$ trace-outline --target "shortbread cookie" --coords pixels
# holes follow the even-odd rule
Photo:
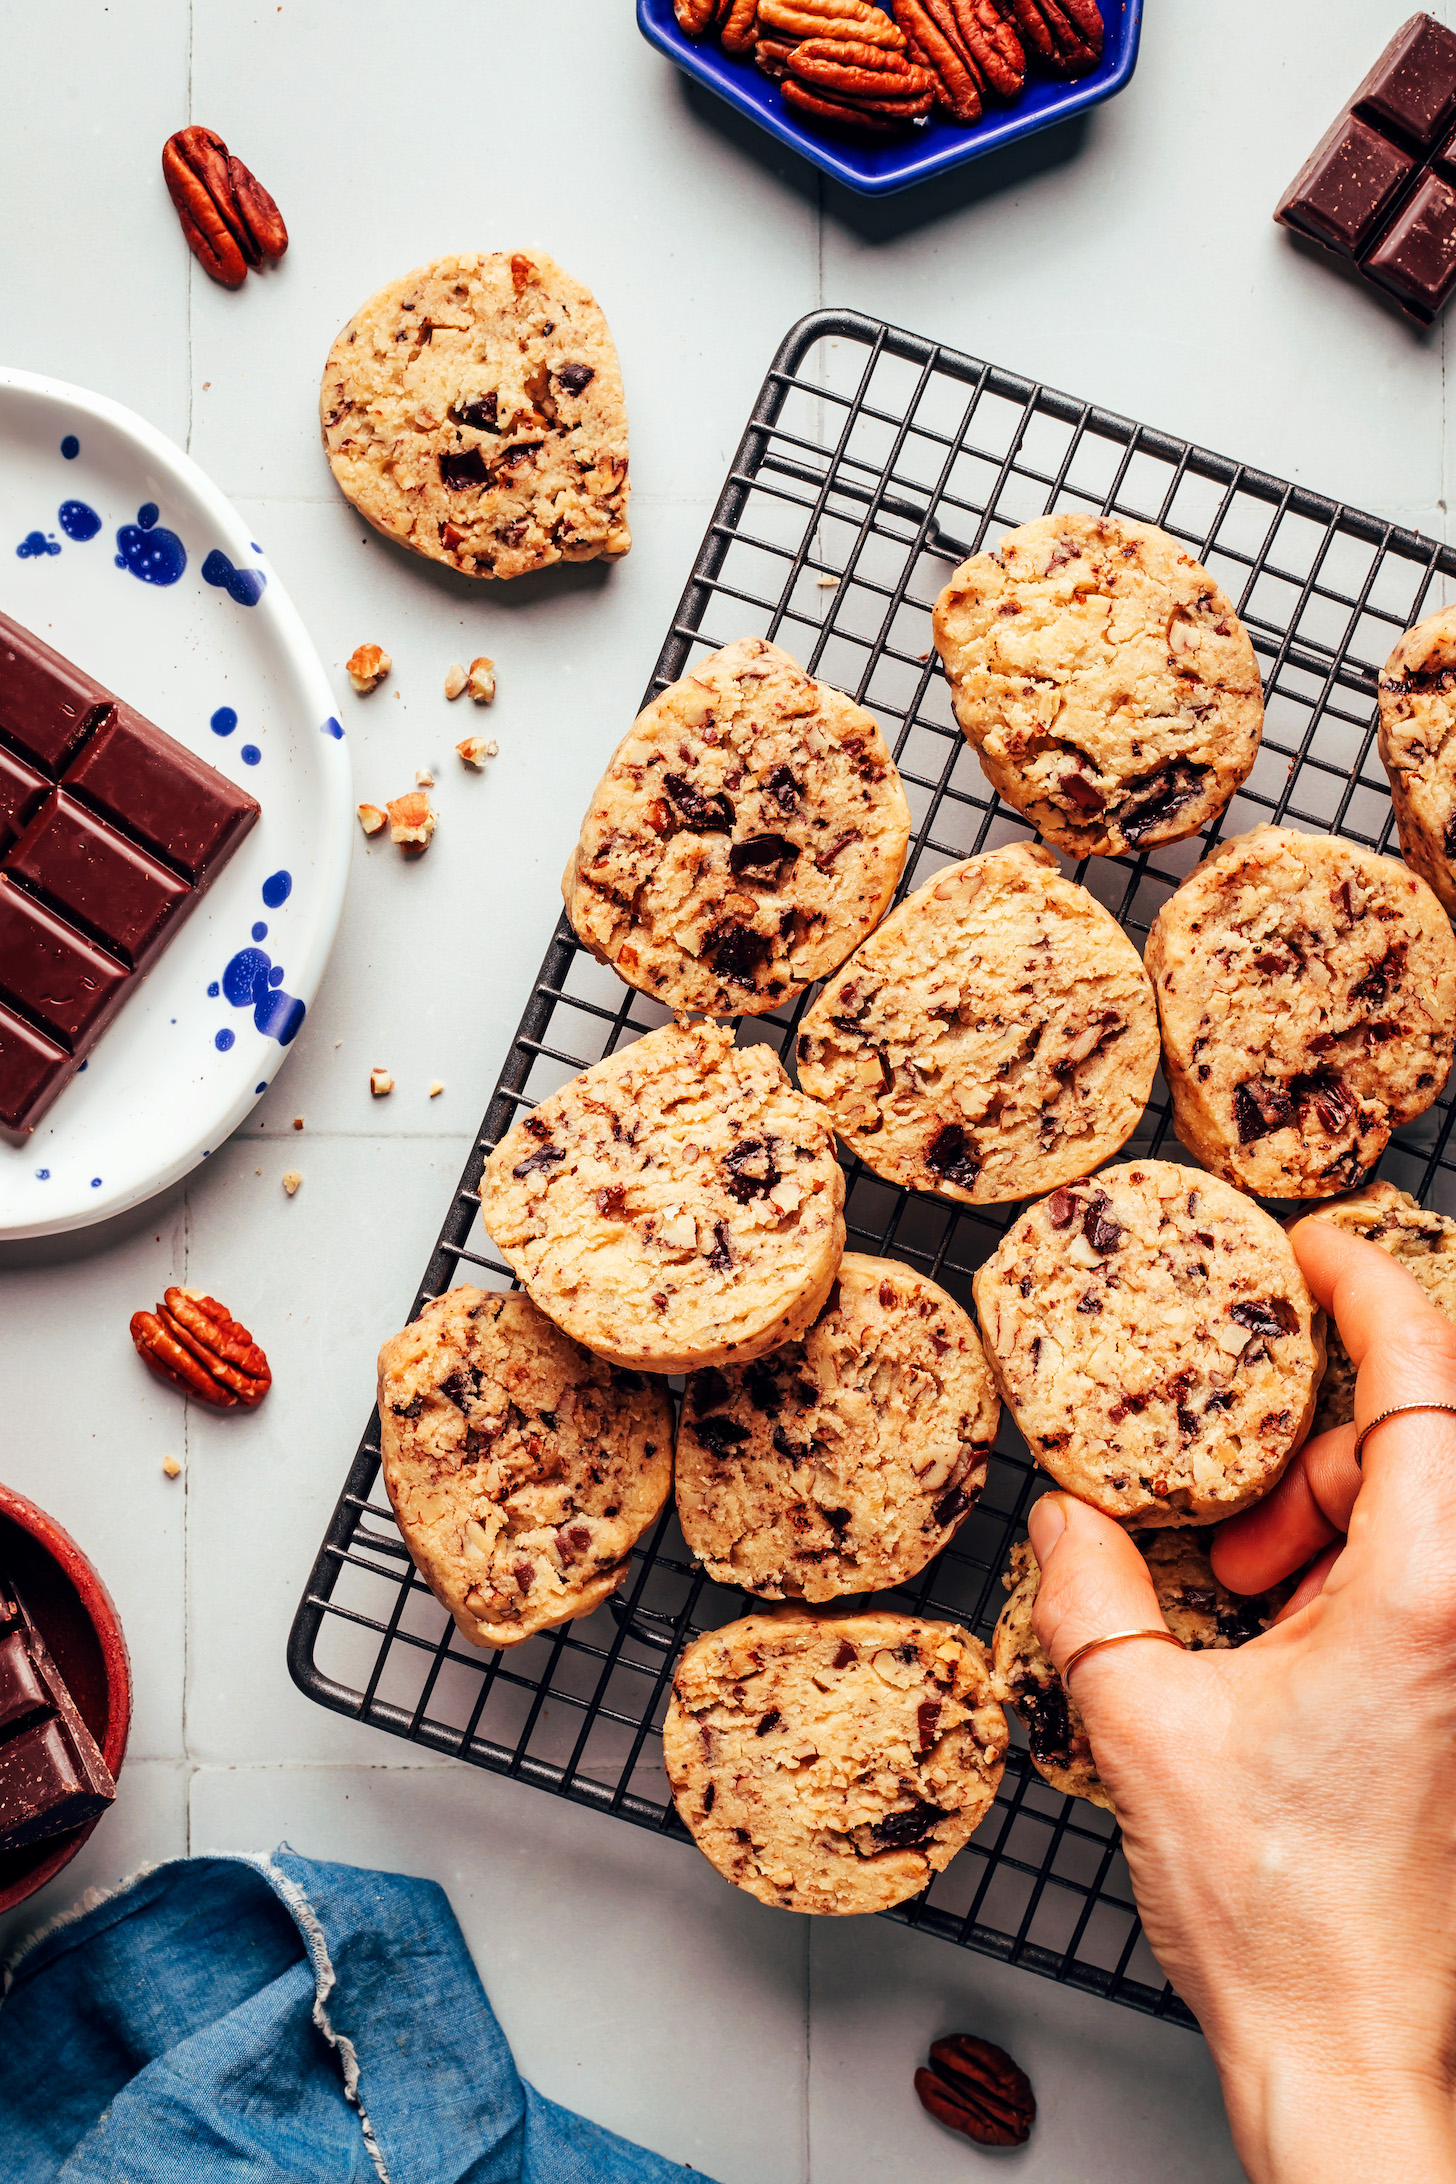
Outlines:
[[[1004,1582],[1010,1592],[992,1640],[993,1678],[997,1696],[1017,1714],[1026,1732],[1032,1764],[1053,1788],[1113,1811],[1112,1801],[1100,1779],[1080,1710],[1037,1638],[1032,1620],[1041,1574],[1029,1541],[1014,1546]],[[1292,1581],[1257,1596],[1230,1595],[1217,1581],[1207,1555],[1212,1536],[1204,1531],[1166,1530],[1134,1535],[1149,1570],[1164,1622],[1189,1650],[1233,1650],[1268,1629],[1293,1590]]]
[[[1449,914],[1456,916],[1456,715],[1456,606],[1449,606],[1422,620],[1399,640],[1380,675],[1378,751],[1387,772],[1404,860],[1430,885]]]
[[[1062,877],[1049,850],[1020,843],[972,858],[941,872],[892,913],[805,1013],[798,1045],[800,1086],[826,1106],[839,1133],[869,1168],[891,1181],[969,1203],[1010,1202],[1084,1175],[1124,1144],[1142,1117],[1158,1063],[1157,1015],[1149,982],[1131,941],[1086,890]]]
[[[823,1306],[842,1255],[844,1180],[823,1114],[790,1084],[773,1050],[764,1044],[736,1049],[728,1027],[672,1023],[596,1064],[545,1099],[510,1131],[487,1161],[481,1192],[485,1226],[538,1305],[572,1337],[620,1365],[664,1373],[747,1361],[801,1335]]]
[[[675,1449],[677,1509],[685,1540],[713,1578],[771,1599],[802,1598],[812,1602],[903,1584],[945,1545],[982,1489],[1001,1410],[973,1322],[946,1292],[902,1263],[846,1252],[826,1307],[802,1339],[732,1372],[707,1367],[688,1380]]]
[[[1003,1770],[1008,1731],[979,1641],[955,1625],[884,1613],[834,1618],[788,1609],[732,1623],[695,1641],[679,1661],[663,1732],[665,1760],[679,1814],[706,1856],[725,1877],[764,1903],[806,1912],[847,1915],[882,1911],[919,1893],[966,1842],[991,1805]]]
[[[904,864],[911,817],[897,771],[875,721],[848,698],[807,676],[785,651],[751,638],[705,658],[647,707],[616,751],[596,791],[562,884],[568,915],[582,942],[626,980],[674,1009],[755,1014],[778,1006],[841,964],[887,909]]]
[[[1252,768],[1262,732],[1263,706],[1259,674],[1250,640],[1223,591],[1176,540],[1152,526],[1120,518],[1067,513],[1048,516],[1006,533],[995,549],[962,563],[936,602],[933,631],[960,723],[994,788],[1049,840],[1077,858],[1137,851],[1195,834],[1219,814]]]
[[[1144,1161],[1106,1170],[1086,1183],[1058,1190],[1020,1216],[973,1282],[988,1362],[1034,1456],[1062,1486],[1119,1521],[1148,1525],[1214,1523],[1257,1501],[1275,1484],[1307,1430],[1324,1361],[1323,1325],[1285,1232],[1253,1200],[1217,1179],[1167,1162]]]
[[[629,549],[627,419],[617,355],[605,318],[591,294],[542,251],[442,257],[379,290],[345,326],[330,351],[321,387],[320,414],[325,448],[337,483],[371,524],[413,550],[475,577],[512,578],[554,563],[622,555]]]
[[[1314,1216],[1381,1246],[1414,1278],[1432,1302],[1448,1319],[1456,1323],[1456,1221],[1422,1208],[1415,1198],[1386,1181],[1375,1181],[1356,1192],[1314,1208]],[[1320,1433],[1353,1420],[1356,1371],[1332,1321],[1326,1333],[1327,1359],[1312,1430]]]
[[[664,1383],[614,1368],[569,1339],[522,1294],[488,1294],[466,1285],[434,1298],[411,1325],[385,1343],[378,1358],[382,1472],[399,1527],[421,1574],[466,1638],[480,1647],[509,1647],[548,1627],[591,1612],[619,1586],[629,1567],[629,1549],[660,1512],[671,1486],[671,1403]]]
[[[1324,1197],[1356,1184],[1381,1156],[1393,1130],[1429,1109],[1447,1079],[1456,1032],[1456,938],[1427,883],[1401,866],[1340,839],[1263,827],[1223,845],[1186,880],[1157,915],[1145,953],[1161,1016],[1164,1061],[1178,1137],[1207,1167],[1247,1190],[1275,1198]]]

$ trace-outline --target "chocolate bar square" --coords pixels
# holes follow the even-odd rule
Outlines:
[[[0,1573],[0,1726],[0,1854],[67,1832],[97,1817],[115,1797],[115,1782],[36,1626],[12,1584]]]
[[[258,802],[19,625],[0,614],[0,1003],[0,1131],[21,1137],[33,1128],[260,814]]]
[[[1275,219],[1356,264],[1362,276],[1424,325],[1432,322],[1456,287],[1456,150],[1456,34],[1425,13],[1402,25],[1275,208]]]

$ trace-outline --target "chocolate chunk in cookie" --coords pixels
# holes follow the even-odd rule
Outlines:
[[[1016,1545],[1003,1581],[1010,1593],[992,1640],[993,1681],[997,1696],[1016,1713],[1026,1733],[1032,1764],[1053,1788],[1113,1811],[1113,1803],[1101,1780],[1081,1712],[1036,1636],[1033,1617],[1041,1573],[1029,1541]],[[1134,1535],[1149,1572],[1165,1624],[1190,1651],[1235,1649],[1268,1629],[1293,1590],[1293,1581],[1256,1596],[1231,1595],[1218,1583],[1207,1556],[1212,1534],[1191,1530],[1163,1530]]]
[[[778,1006],[837,967],[883,915],[904,866],[910,813],[893,761],[873,718],[841,694],[809,678],[780,648],[751,638],[709,655],[650,704],[620,744],[599,784],[562,883],[568,915],[583,943],[634,985],[670,1006],[716,1013],[758,1013]]]
[[[1397,864],[1344,840],[1264,827],[1222,845],[1169,899],[1153,925],[1146,953],[1161,1016],[1164,1062],[1179,1137],[1209,1168],[1248,1190],[1276,1198],[1324,1197],[1357,1184],[1382,1154],[1393,1130],[1430,1108],[1446,1080],[1456,1036],[1456,938],[1426,882]]]
[[[803,1338],[740,1368],[698,1372],[688,1381],[676,1441],[676,1496],[683,1537],[713,1578],[768,1598],[803,1598],[813,1602],[902,1584],[921,1570],[949,1539],[981,1492],[1001,1411],[973,1322],[944,1290],[900,1263],[846,1252],[828,1304]]]
[[[894,910],[805,1013],[798,1046],[800,1084],[827,1108],[840,1135],[869,1167],[890,1181],[974,1204],[1012,1201],[1085,1175],[1121,1147],[1141,1119],[1158,1064],[1157,1020],[1150,984],[1128,937],[1086,890],[1062,877],[1049,850],[1021,843],[978,856],[942,871]]]
[[[1033,1455],[1061,1485],[1117,1520],[1146,1525],[1210,1523],[1250,1506],[1274,1485],[1306,1433],[1324,1360],[1323,1324],[1283,1229],[1250,1198],[1215,1178],[1165,1162],[1144,1161],[1106,1170],[1027,1209],[974,1279],[986,1357]]]
[[[844,1180],[823,1113],[791,1085],[771,1047],[736,1048],[726,1026],[673,1023],[599,1062],[545,1099],[507,1134],[487,1161],[481,1192],[485,1226],[538,1305],[574,1338],[621,1365],[664,1373],[746,1361],[801,1335],[823,1306],[842,1255]]]
[[[346,325],[329,352],[319,402],[323,439],[334,476],[346,496],[374,526],[419,553],[475,577],[512,578],[553,563],[623,555],[628,549],[628,435],[621,376],[607,322],[591,294],[543,252],[447,256],[380,289]]]
[[[958,1626],[885,1613],[834,1618],[784,1611],[749,1617],[703,1636],[687,1649],[678,1665],[663,1733],[664,1755],[677,1809],[699,1847],[725,1877],[764,1903],[800,1911],[847,1915],[884,1910],[920,1892],[965,1843],[991,1806],[1003,1770],[1007,1731],[980,1642]]]
[[[1195,834],[1221,812],[1252,767],[1262,733],[1263,695],[1251,642],[1223,591],[1174,538],[1150,525],[1114,518],[1064,512],[1007,532],[995,549],[962,563],[936,602],[933,630],[960,723],[993,787],[1049,840],[1074,857],[1131,853]]]
[[[410,1326],[384,1344],[379,1357],[379,1409],[383,1476],[402,1536],[432,1591],[471,1643],[494,1648],[516,1645],[538,1631],[591,1612],[618,1587],[627,1573],[629,1549],[661,1510],[671,1486],[671,1406],[665,1383],[617,1371],[563,1334],[522,1294],[491,1294],[463,1285],[432,1300]]]
[[[1315,1217],[1379,1245],[1413,1277],[1440,1312],[1456,1323],[1456,1221],[1421,1207],[1415,1198],[1386,1181],[1376,1181],[1349,1195],[1334,1199],[1315,1209]],[[1318,1396],[1312,1431],[1323,1432],[1354,1419],[1356,1370],[1332,1322],[1327,1329],[1327,1361]]]

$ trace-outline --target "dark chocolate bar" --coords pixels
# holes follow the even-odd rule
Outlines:
[[[1456,288],[1456,137],[1456,35],[1427,14],[1417,14],[1397,32],[1281,199],[1274,218],[1346,259],[1423,324],[1431,324]]]
[[[20,626],[0,614],[0,1129],[16,1138],[33,1129],[259,815],[258,802]]]
[[[115,1783],[24,1603],[0,1571],[0,1852],[15,1850],[75,1828],[95,1818],[115,1797]]]

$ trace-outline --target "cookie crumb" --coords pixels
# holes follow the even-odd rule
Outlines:
[[[162,1459],[162,1468],[165,1475],[170,1479],[175,1479],[180,1475],[182,1468],[180,1461],[173,1455],[169,1454]]]
[[[387,807],[392,841],[397,844],[416,847],[422,850],[427,846],[437,823],[437,818],[424,791],[417,790],[388,802]]]
[[[467,687],[472,700],[478,704],[487,704],[493,701],[496,695],[495,664],[489,657],[481,656],[470,662]]]
[[[303,1116],[295,1116],[292,1122],[292,1126],[295,1131],[302,1131],[306,1125]]]
[[[434,776],[430,771],[424,768],[417,768],[415,775],[415,780],[418,787],[427,788],[434,785]]]
[[[390,1094],[394,1088],[394,1079],[386,1068],[376,1067],[371,1070],[369,1082],[372,1096],[378,1098]]]
[[[428,1096],[432,1099],[442,1094],[444,1087],[442,1080],[435,1079],[431,1081],[428,1087]]]
[[[816,580],[819,589],[833,590],[839,587],[841,580],[838,576],[830,575],[822,575]]]
[[[467,673],[463,665],[457,662],[451,664],[445,673],[444,692],[447,699],[453,702],[466,690],[468,680]]]
[[[290,1198],[295,1195],[302,1181],[301,1172],[291,1169],[284,1172],[281,1179],[282,1188]]]
[[[361,695],[369,694],[389,675],[393,659],[377,644],[360,644],[346,662],[346,672],[356,691]]]
[[[372,836],[381,830],[387,822],[387,812],[372,804],[363,803],[358,806],[358,815],[362,830],[368,836]]]
[[[497,755],[499,746],[495,739],[488,739],[479,735],[465,737],[456,747],[457,753],[465,763],[481,769],[487,760]]]

